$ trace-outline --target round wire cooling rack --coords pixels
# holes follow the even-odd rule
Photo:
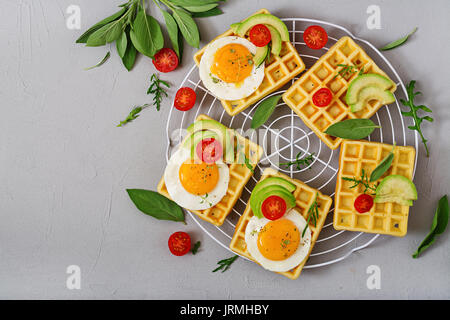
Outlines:
[[[302,121],[287,105],[280,101],[274,113],[262,127],[264,131],[262,141],[257,143],[265,147],[271,138],[270,148],[264,148],[264,153],[251,178],[238,201],[222,226],[218,227],[202,220],[190,212],[191,216],[201,229],[223,247],[230,251],[229,246],[236,225],[247,204],[252,189],[259,179],[264,168],[269,166],[302,181],[328,195],[333,197],[338,169],[339,152],[328,148]],[[406,98],[407,93],[403,82],[392,65],[371,43],[355,36],[345,28],[325,21],[302,18],[282,18],[289,30],[292,44],[296,47],[308,70],[341,36],[349,36],[364,49],[375,62],[396,84],[399,89],[395,93],[396,102],[389,107],[384,105],[371,119],[382,127],[377,129],[367,138],[368,140],[403,145],[414,145],[418,152],[418,139],[417,132],[408,130],[401,113],[399,102],[400,98]],[[192,123],[199,114],[205,114],[231,128],[240,129],[244,132],[250,128],[251,119],[256,109],[262,101],[273,95],[283,93],[297,78],[283,88],[269,95],[253,106],[232,117],[227,114],[219,101],[202,85],[194,64],[179,87],[188,86],[196,90],[198,106],[186,112],[177,111],[172,104],[167,125],[167,138],[168,143],[166,155],[167,162],[182,138],[182,130]],[[365,248],[375,241],[381,235],[333,229],[333,208],[332,208],[304,269],[325,266],[343,260],[356,251]],[[320,25],[327,31],[329,40],[326,47],[320,50],[310,50],[303,41],[303,32],[311,24]],[[295,160],[298,153],[301,157],[312,156],[312,160],[307,166],[299,168],[281,165],[281,163]]]

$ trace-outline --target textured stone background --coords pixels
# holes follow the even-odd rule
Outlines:
[[[169,99],[164,102],[161,112],[146,110],[138,120],[123,129],[114,125],[127,114],[131,106],[149,100],[145,94],[149,77],[154,71],[150,59],[140,59],[133,72],[127,73],[114,51],[106,65],[91,71],[83,71],[84,67],[94,65],[106,52],[106,48],[85,48],[74,43],[83,30],[115,10],[114,5],[120,1],[57,0],[2,0],[0,6],[0,38],[3,44],[0,53],[0,96],[1,100],[0,137],[0,298],[151,298],[155,299],[176,298],[255,298],[295,299],[314,298],[450,298],[450,253],[449,231],[438,239],[435,245],[419,259],[413,261],[411,254],[429,230],[438,197],[449,192],[450,126],[450,70],[448,61],[450,21],[447,16],[450,6],[447,0],[423,2],[419,0],[375,1],[300,1],[276,0],[246,1],[230,0],[223,5],[225,15],[199,21],[204,45],[232,23],[263,7],[282,17],[307,17],[325,20],[346,26],[354,33],[378,46],[404,35],[417,25],[420,29],[407,45],[385,54],[406,81],[416,79],[424,97],[420,101],[434,109],[435,124],[424,124],[424,133],[430,140],[431,158],[427,159],[421,149],[415,181],[420,193],[420,199],[411,210],[408,235],[402,239],[386,237],[342,262],[328,267],[304,271],[300,279],[292,281],[263,270],[252,263],[240,259],[224,274],[210,273],[217,261],[231,255],[199,230],[188,216],[188,226],[152,219],[138,212],[128,198],[125,187],[155,188],[165,166],[165,127],[169,109]],[[192,233],[203,244],[198,255],[176,258],[168,253],[166,242],[169,234],[179,229]],[[68,30],[65,25],[66,9],[71,4],[80,5],[82,12],[82,30]],[[191,65],[192,48],[186,46],[183,66],[164,76],[176,88]],[[82,290],[67,290],[66,285],[66,267],[73,264],[81,266]],[[366,29],[366,9],[371,3],[381,6],[382,30]],[[381,268],[381,290],[368,290],[366,268],[373,263]]]

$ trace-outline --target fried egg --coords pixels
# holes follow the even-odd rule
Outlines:
[[[278,272],[286,272],[298,266],[308,255],[311,244],[311,232],[308,226],[302,238],[302,233],[307,224],[303,216],[295,209],[292,209],[281,218],[273,221],[265,218],[260,218],[253,216],[250,220],[245,231],[245,240],[248,252],[261,266],[268,270]]]
[[[226,36],[218,39],[210,43],[202,56],[199,67],[200,78],[207,89],[218,98],[224,100],[238,100],[249,96],[259,87],[263,80],[264,76],[264,63],[257,67],[253,64],[253,56],[256,52],[256,46],[244,38],[233,36]]]
[[[191,153],[186,149],[180,148],[171,156],[164,173],[164,180],[170,197],[180,206],[189,210],[204,210],[214,206],[224,197],[228,189],[229,177],[229,167],[224,163],[217,162],[212,164],[208,164],[197,159],[191,159]]]

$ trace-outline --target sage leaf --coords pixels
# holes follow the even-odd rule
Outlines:
[[[122,59],[122,61],[126,69],[129,71],[132,69],[135,63],[136,58],[137,54],[137,51],[134,46],[130,39],[128,39],[127,43],[127,48],[124,55]]]
[[[147,56],[151,58],[163,47],[164,43],[163,35],[159,24],[157,20],[151,16],[147,15],[143,9],[140,9],[133,23],[133,26],[130,32],[130,37],[134,46],[138,51]]]
[[[140,211],[157,219],[162,220],[167,220],[181,222],[185,223],[185,218],[184,213],[180,206],[173,201],[156,192],[148,190],[140,189],[126,189],[127,193],[132,201]]]
[[[212,9],[218,6],[218,3],[210,3],[212,4],[207,4],[196,6],[185,6],[184,8],[189,11],[192,12],[204,12]]]
[[[123,8],[118,12],[108,17],[97,23],[91,27],[79,37],[76,41],[76,43],[86,43],[91,34],[92,34],[99,29],[104,26],[120,18],[124,15],[127,10],[127,8]]]
[[[325,133],[332,136],[345,139],[350,139],[355,140],[362,139],[368,136],[373,132],[375,128],[382,128],[376,125],[369,119],[348,119],[343,121],[336,123],[330,126],[326,129]]]
[[[181,32],[187,43],[193,47],[197,48],[199,47],[200,37],[198,28],[194,20],[189,14],[182,10],[178,9],[174,9],[173,16],[177,23],[179,27]]]
[[[123,59],[124,56],[127,49],[128,40],[127,39],[127,35],[126,31],[123,31],[121,35],[117,41],[116,40],[116,45],[117,51],[120,57]]]
[[[210,10],[203,12],[197,12],[192,14],[192,17],[195,18],[201,18],[206,17],[215,16],[223,14],[223,12],[221,9],[216,7]]]
[[[384,158],[372,172],[370,178],[370,182],[373,182],[379,179],[390,167],[392,163],[394,158],[394,155],[395,143],[394,146],[390,153]]]
[[[164,10],[161,10],[162,13],[165,20],[168,33],[170,39],[174,50],[178,56],[180,60],[181,60],[179,41],[178,37],[179,35],[179,29],[177,24],[175,20],[172,15],[168,12]]]
[[[258,128],[266,122],[272,114],[276,107],[281,97],[281,95],[277,95],[270,97],[265,100],[261,102],[254,114],[253,117],[251,124],[251,128],[253,129],[257,129]]]
[[[449,216],[449,205],[447,195],[444,195],[439,201],[429,234],[425,238],[419,246],[415,253],[411,256],[416,259],[420,254],[432,245],[435,241],[436,235],[442,234],[445,230],[448,224]]]
[[[85,68],[85,70],[90,70],[98,67],[102,65],[108,60],[110,56],[110,52],[108,51],[104,58],[101,61],[95,65],[91,67]]]
[[[416,26],[413,31],[412,31],[407,35],[406,36],[399,39],[388,44],[379,50],[385,51],[393,49],[402,45],[408,40],[410,36],[416,32],[418,28]]]
[[[102,46],[113,41],[117,40],[120,36],[124,28],[124,24],[123,20],[119,19],[108,24],[102,27],[90,35],[86,43],[87,46],[95,47],[96,46]]]
[[[182,7],[197,6],[201,6],[205,5],[219,2],[221,0],[170,0],[171,3]]]

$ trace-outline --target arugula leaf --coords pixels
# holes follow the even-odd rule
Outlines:
[[[419,117],[416,113],[420,110],[431,113],[433,111],[424,105],[415,106],[414,102],[414,98],[422,92],[414,92],[415,82],[417,81],[413,80],[407,85],[408,101],[400,99],[401,103],[405,106],[409,107],[410,111],[406,112],[402,111],[401,113],[405,116],[413,117],[414,122],[414,126],[408,126],[409,129],[417,131],[419,134],[426,150],[426,156],[429,157],[429,150],[427,144],[428,139],[425,139],[421,130],[421,125],[424,120],[431,122],[435,120],[429,116]]]
[[[104,58],[98,63],[95,65],[91,67],[85,68],[85,70],[90,70],[94,68],[98,67],[102,65],[108,60],[110,56],[110,52],[108,51]]]
[[[130,32],[130,37],[132,41],[135,48],[141,53],[151,58],[164,46],[164,40],[160,25],[156,19],[151,16],[146,14],[144,10],[141,8],[138,13],[133,23],[133,26]]]
[[[372,172],[370,178],[370,182],[373,182],[379,179],[390,167],[393,161],[394,157],[394,154],[395,144],[394,142],[394,146],[390,153],[384,158]]]
[[[123,58],[125,54],[127,48],[128,42],[126,30],[124,30],[119,38],[116,42],[116,48],[120,58]]]
[[[181,32],[187,43],[193,47],[197,48],[199,47],[200,37],[198,28],[194,20],[189,14],[184,11],[180,9],[174,8],[173,11],[173,16],[177,23],[179,27]]]
[[[379,50],[385,51],[393,49],[402,45],[408,40],[410,36],[416,32],[418,28],[416,26],[413,31],[412,31],[407,35],[406,36],[399,39],[388,44]]]
[[[330,126],[326,129],[325,133],[335,137],[346,139],[357,140],[362,139],[368,136],[373,132],[375,128],[382,128],[376,125],[369,119],[348,119],[343,121],[336,123]]]
[[[200,241],[197,241],[194,245],[192,249],[191,250],[192,254],[194,255],[198,252],[199,246],[200,248],[201,243]]]
[[[251,124],[251,128],[253,129],[257,129],[258,128],[265,123],[272,114],[274,111],[282,95],[274,95],[276,96],[272,96],[261,102],[254,114],[253,117]]]
[[[165,20],[168,34],[172,44],[172,46],[181,61],[181,59],[180,48],[178,36],[179,36],[179,29],[177,24],[175,20],[172,15],[168,12],[164,10],[161,10],[162,13]]]
[[[203,12],[196,12],[192,14],[192,17],[195,18],[201,18],[206,17],[215,16],[223,14],[223,12],[219,7],[218,9],[217,7],[210,10]]]
[[[217,264],[219,264],[219,267],[218,267],[211,272],[215,272],[221,270],[222,272],[222,273],[228,270],[231,265],[231,264],[240,256],[236,255],[232,257],[227,259],[220,260]]]
[[[439,201],[429,234],[425,238],[419,246],[415,253],[411,256],[416,259],[420,254],[432,245],[435,241],[436,235],[442,234],[445,230],[448,224],[449,216],[449,205],[447,195],[444,195]]]
[[[147,92],[147,94],[153,94],[153,105],[156,106],[157,111],[161,110],[160,109],[160,105],[163,98],[168,96],[167,92],[164,89],[161,85],[166,86],[164,87],[170,88],[170,86],[168,82],[159,79],[156,74],[153,74],[151,78],[151,82],[152,82]]]
[[[127,193],[132,201],[140,211],[157,219],[162,220],[167,220],[181,222],[185,223],[185,218],[184,213],[180,206],[173,201],[158,193],[153,191],[141,189],[126,189]]]
[[[117,126],[117,127],[121,127],[130,122],[136,119],[136,118],[140,116],[138,115],[141,111],[151,105],[148,104],[144,104],[146,105],[136,107],[132,109],[126,119],[120,122]]]

